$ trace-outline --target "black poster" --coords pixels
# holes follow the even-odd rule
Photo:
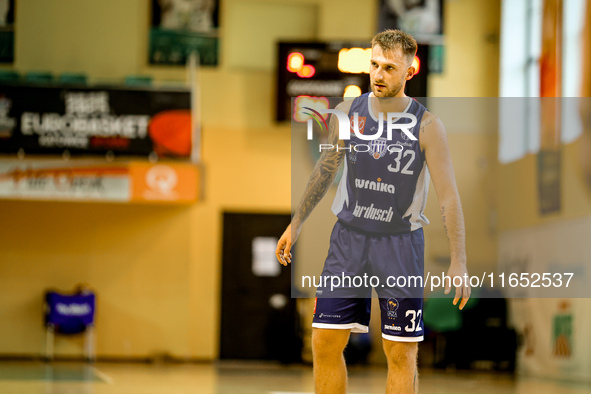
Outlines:
[[[62,154],[65,150],[72,154],[94,154],[103,155],[110,151],[116,155],[148,156],[153,152],[159,156],[178,157],[191,157],[191,131],[190,90],[175,90],[131,89],[102,87],[72,88],[13,85],[0,85],[0,153],[16,153],[23,150],[25,154]]]

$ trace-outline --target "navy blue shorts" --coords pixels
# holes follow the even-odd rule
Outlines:
[[[365,233],[337,221],[332,232],[329,252],[323,269],[322,278],[329,278],[318,287],[312,327],[334,329],[349,329],[353,332],[367,332],[370,318],[372,289],[374,288],[380,300],[382,337],[394,341],[414,342],[423,341],[423,318],[422,314],[423,298],[422,278],[424,274],[424,239],[422,229],[398,235]]]

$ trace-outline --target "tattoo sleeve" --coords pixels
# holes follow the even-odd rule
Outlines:
[[[443,225],[446,235],[449,238],[447,223],[446,219],[445,206],[442,206],[441,209],[441,217]]]
[[[432,121],[430,118],[428,121],[420,126],[420,132],[424,132],[426,126],[427,126],[432,123]]]
[[[301,200],[296,210],[294,217],[294,221],[301,224],[305,221],[315,207],[325,195],[334,179],[345,154],[343,141],[338,139],[337,119],[332,114],[329,125],[329,139],[328,143],[333,145],[335,149],[323,150],[321,155],[313,170]]]

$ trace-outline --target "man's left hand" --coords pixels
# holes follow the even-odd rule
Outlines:
[[[446,275],[451,278],[451,283],[446,283],[445,294],[449,294],[451,290],[451,286],[453,285],[456,287],[456,291],[455,296],[453,300],[453,305],[456,305],[461,298],[459,309],[462,310],[468,301],[470,297],[471,291],[468,272],[465,263],[452,262],[449,269]],[[459,287],[454,284],[454,277],[461,277],[461,284]],[[456,283],[458,281],[456,278]]]

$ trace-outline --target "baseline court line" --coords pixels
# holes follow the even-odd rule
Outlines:
[[[99,370],[95,367],[93,367],[93,370],[94,374],[108,384],[113,384],[113,379],[107,375],[103,372]]]

